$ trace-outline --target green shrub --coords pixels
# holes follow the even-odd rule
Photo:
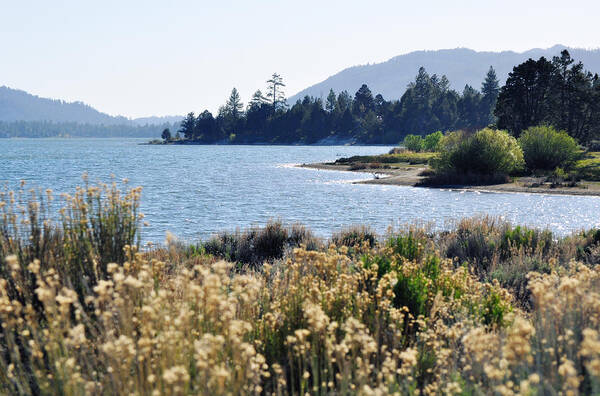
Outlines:
[[[443,137],[442,131],[438,131],[428,135],[424,138],[423,145],[423,149],[426,151],[437,151],[439,143]]]
[[[533,170],[551,170],[560,167],[568,169],[573,165],[580,155],[576,141],[564,131],[558,131],[550,126],[538,126],[532,127],[523,132],[519,139],[519,143],[523,151],[524,159],[528,169]]]
[[[421,271],[408,274],[399,273],[397,281],[393,288],[394,294],[393,305],[398,308],[407,307],[410,313],[415,317],[422,315],[427,316],[429,306],[428,302],[428,287],[429,283],[427,277]]]
[[[600,153],[596,152],[586,152],[588,153],[582,154],[583,158],[577,161],[572,170],[570,176],[576,179],[582,179],[590,181],[600,181]]]
[[[528,253],[538,253],[545,254],[553,244],[553,235],[551,231],[547,230],[541,231],[537,229],[533,229],[523,226],[517,226],[512,229],[509,225],[505,231],[504,231],[500,245],[502,257],[508,257],[512,255],[514,251],[521,249],[525,250]]]
[[[490,290],[488,294],[484,297],[480,312],[484,324],[491,326],[503,326],[504,324],[506,315],[512,311],[512,306],[504,301],[496,291]]]
[[[516,140],[504,131],[486,128],[470,135],[461,131],[453,132],[443,137],[440,143],[440,155],[431,162],[437,173],[446,174],[475,173],[473,174],[493,175],[497,174],[506,175],[520,172],[524,167],[523,153]]]
[[[444,297],[456,299],[462,295],[463,291],[446,276],[442,276],[442,260],[436,255],[429,255],[408,271],[399,270],[397,277],[397,282],[393,288],[394,296],[393,303],[396,308],[407,307],[410,313],[415,317],[422,315],[428,317],[434,299],[438,294]]]
[[[421,136],[409,134],[404,139],[403,144],[405,148],[411,151],[418,152],[422,151],[424,146],[424,141],[422,137]]]
[[[387,241],[387,246],[391,248],[395,254],[397,254],[409,261],[414,261],[420,259],[422,255],[426,241],[424,237],[414,230],[413,230],[390,237]]]
[[[362,264],[365,269],[372,269],[373,265],[377,265],[377,278],[380,279],[386,274],[390,272],[392,268],[392,264],[391,259],[387,256],[382,255],[378,255],[372,256],[364,255],[362,258]]]

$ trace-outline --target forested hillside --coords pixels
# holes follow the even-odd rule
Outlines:
[[[102,124],[106,125],[125,124],[129,123],[128,119],[124,117],[115,117],[102,113],[88,105],[81,102],[67,102],[59,100],[38,97],[23,91],[2,86],[0,89],[0,121],[39,121],[72,122],[87,124]]]
[[[143,125],[139,126],[128,124],[123,125],[115,124],[110,125],[92,124],[86,124],[71,122],[28,121],[12,121],[10,122],[0,121],[0,138],[11,138],[15,137],[34,138],[61,137],[127,137],[148,138],[158,136],[163,129],[168,128],[176,128],[176,124],[167,123],[155,125]]]
[[[0,138],[13,137],[144,137],[156,136],[165,128],[173,128],[173,124],[178,122],[183,118],[179,116],[153,117],[147,117],[132,119],[120,116],[115,117],[101,112],[81,102],[67,102],[59,100],[38,97],[21,90],[17,90],[2,86],[0,90]]]

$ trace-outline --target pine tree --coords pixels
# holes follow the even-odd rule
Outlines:
[[[482,117],[482,121],[487,125],[495,122],[495,118],[493,112],[496,104],[500,89],[499,84],[494,68],[491,65],[482,84],[481,92],[483,96],[481,102],[482,110],[481,108]]]
[[[498,127],[502,129],[508,129],[514,136],[518,137],[522,131],[532,126],[536,126],[550,121],[552,109],[550,98],[552,94],[553,77],[555,76],[555,66],[544,57],[542,57],[537,61],[530,59],[519,65],[514,67],[505,84],[500,91],[494,113],[498,118]]]
[[[227,114],[235,120],[239,118],[242,112],[243,106],[238,90],[234,87],[231,92],[230,96],[225,106]]]
[[[195,129],[196,120],[193,112],[191,112],[187,114],[187,116],[182,121],[180,125],[180,129],[177,131],[183,133],[185,139],[194,139],[195,135],[195,133],[196,127]]]
[[[373,96],[371,91],[366,84],[363,84],[356,93],[354,99],[354,106],[353,111],[355,115],[361,116],[374,109],[374,101]]]
[[[329,93],[327,97],[326,105],[326,109],[330,114],[334,111],[336,106],[337,98],[333,89],[330,89]]]
[[[344,112],[352,107],[352,102],[353,100],[349,93],[345,90],[339,93],[338,95],[337,102],[336,106],[339,113],[343,113]]]
[[[286,103],[284,93],[282,89],[285,85],[281,76],[277,73],[273,73],[272,77],[267,81],[268,85],[268,89],[267,98],[269,98],[273,108],[273,113],[279,108],[285,107]]]
[[[263,104],[267,102],[267,100],[259,89],[253,95],[248,105],[249,110],[250,109],[255,109],[260,108]]]

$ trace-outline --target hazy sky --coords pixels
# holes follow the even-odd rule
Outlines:
[[[152,115],[182,114],[207,108],[212,111],[222,104],[234,86],[238,88],[245,102],[256,89],[263,89],[270,74],[275,71],[283,76],[287,85],[286,94],[291,95],[349,66],[383,61],[397,55],[415,50],[466,47],[478,50],[524,50],[535,47],[549,47],[555,44],[589,48],[600,47],[599,25],[600,1],[585,0],[576,2],[545,0],[463,1],[459,0],[427,1],[330,1],[326,0],[278,1],[164,1],[101,0],[53,1],[0,0],[0,84],[28,91],[40,96],[83,101],[104,112],[132,117]]]

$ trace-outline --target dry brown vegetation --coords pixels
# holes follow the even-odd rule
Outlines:
[[[565,238],[488,218],[465,219],[448,232],[434,232],[411,226],[381,238],[365,227],[343,230],[328,242],[315,239],[306,229],[271,223],[265,228],[217,236],[214,240],[190,246],[172,240],[165,246],[139,252],[139,188],[123,193],[114,185],[82,188],[66,200],[66,207],[56,222],[49,221],[48,196],[3,193],[0,206],[0,392],[7,394],[116,395],[253,394],[357,394],[365,395],[410,394],[588,394],[600,392],[600,272],[596,265],[600,255],[600,232],[592,230]]]

